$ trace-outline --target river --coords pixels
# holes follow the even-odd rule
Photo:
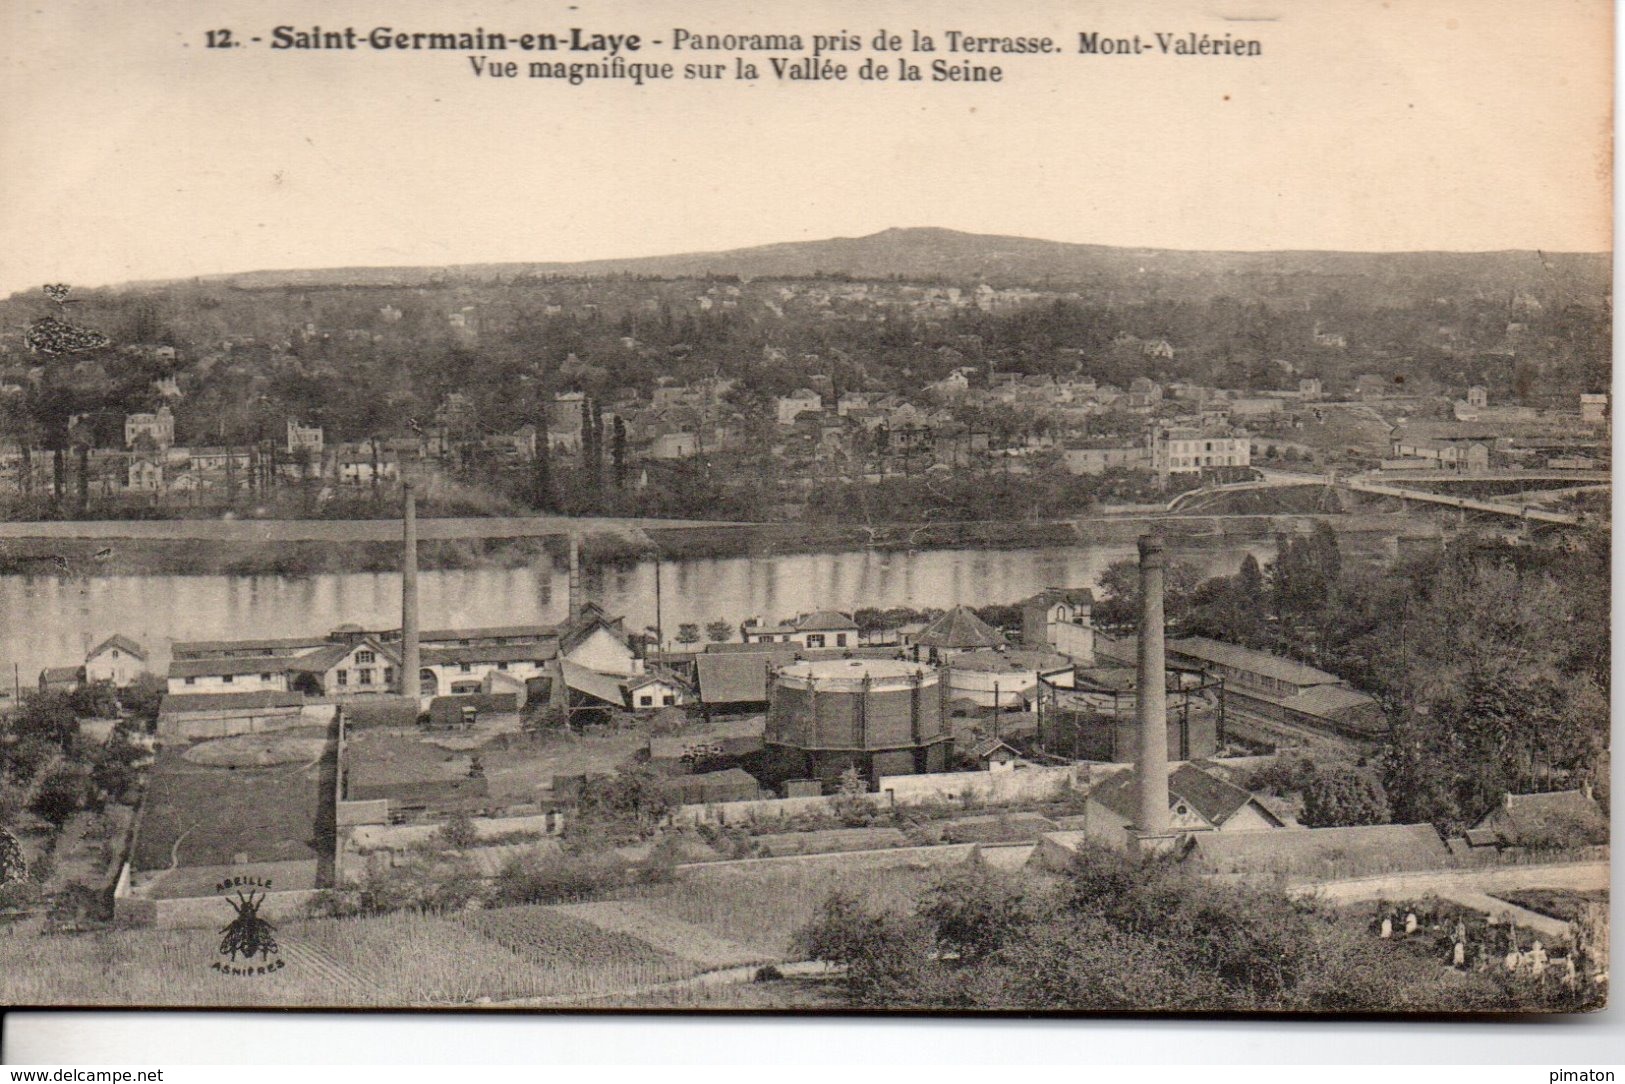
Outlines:
[[[399,626],[399,574],[348,573],[307,576],[0,576],[0,663],[8,689],[15,671],[26,688],[44,667],[79,665],[88,649],[117,631],[143,644],[154,672],[166,670],[175,640],[281,637],[320,634],[346,622],[371,628]],[[661,614],[669,643],[681,623],[725,619],[735,625],[752,614],[774,620],[814,609],[907,606],[918,608],[1011,603],[1049,586],[1092,586],[1110,563],[1134,555],[1132,544],[1018,549],[961,549],[902,552],[871,551],[674,561],[661,563]],[[551,567],[421,572],[420,612],[424,629],[559,622],[568,610],[567,571]],[[625,615],[630,630],[655,624],[655,565],[649,563],[590,571],[583,577],[587,593],[612,613]],[[1238,543],[1170,551],[1205,576],[1233,573],[1249,551],[1262,562],[1274,556],[1272,543]]]

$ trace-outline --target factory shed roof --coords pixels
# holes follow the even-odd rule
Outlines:
[[[914,638],[916,645],[938,648],[963,649],[990,648],[1008,646],[1004,636],[965,606],[956,606],[931,623]]]
[[[1578,790],[1556,792],[1506,795],[1502,805],[1489,813],[1474,826],[1474,833],[1493,833],[1495,843],[1514,846],[1541,845],[1580,836],[1594,842],[1605,842],[1608,835],[1608,822],[1595,799]],[[1468,832],[1469,841],[1477,845],[1483,845]]]
[[[292,668],[297,658],[288,656],[252,656],[202,659],[177,659],[171,662],[168,673],[169,678],[228,676],[255,673],[282,673]]]
[[[603,674],[563,658],[560,662],[563,679],[568,688],[617,707],[625,707],[625,691],[621,680],[613,675]]]
[[[1299,877],[1350,878],[1379,873],[1428,869],[1445,865],[1451,854],[1436,830],[1430,824],[1414,824],[1283,830],[1263,832],[1197,832],[1187,860],[1214,874],[1266,874]]]
[[[1301,687],[1342,683],[1341,679],[1330,673],[1268,653],[1203,637],[1188,637],[1170,640],[1167,645],[1168,652],[1207,663],[1234,668],[1241,671]]]
[[[705,704],[735,704],[764,702],[768,699],[767,684],[769,665],[793,661],[795,652],[703,654],[696,659],[700,701]]]
[[[240,692],[218,693],[191,693],[166,695],[161,702],[160,716],[171,716],[186,712],[204,712],[301,707],[306,701],[302,694],[276,690],[254,690]]]
[[[440,665],[465,663],[544,662],[557,656],[558,644],[555,640],[527,643],[487,644],[440,646],[423,646],[420,650],[421,665]]]

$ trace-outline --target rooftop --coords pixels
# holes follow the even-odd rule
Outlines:
[[[1188,859],[1212,873],[1254,873],[1306,877],[1352,878],[1375,873],[1429,869],[1445,865],[1451,855],[1438,833],[1430,824],[1415,824],[1284,830],[1264,832],[1198,833]]]
[[[276,690],[254,690],[250,691],[223,693],[196,693],[168,694],[163,698],[160,708],[160,716],[172,715],[183,712],[244,710],[302,706],[305,702],[303,694]]]
[[[1298,686],[1307,686],[1340,684],[1342,680],[1330,673],[1265,652],[1202,637],[1189,637],[1168,640],[1167,647],[1169,654],[1176,653],[1199,661],[1232,668],[1263,677]]]
[[[1205,820],[1219,828],[1253,799],[1250,792],[1192,764],[1180,763],[1169,771],[1168,787],[1170,803],[1182,801]],[[1118,772],[1103,780],[1090,791],[1089,799],[1132,821],[1138,816],[1137,794],[1138,770],[1131,769]]]
[[[812,681],[910,678],[932,672],[930,666],[896,659],[826,659],[793,662],[780,669],[780,675]]]
[[[783,665],[795,660],[794,649],[787,652],[768,652],[701,654],[696,659],[700,699],[703,703],[715,705],[767,702],[767,672],[772,664]]]
[[[114,634],[92,649],[87,655],[87,659],[93,659],[107,650],[118,649],[140,660],[145,660],[147,655],[144,649],[137,643],[131,639],[121,634]]]
[[[1008,646],[1004,636],[967,607],[956,606],[931,623],[914,638],[916,644],[928,647],[958,649],[992,648]]]
[[[794,630],[800,632],[841,631],[854,631],[859,627],[849,615],[837,611],[821,610],[802,615],[794,622]]]

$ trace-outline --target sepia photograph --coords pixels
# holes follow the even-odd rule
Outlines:
[[[1128,0],[734,2],[68,0],[0,7],[0,1008],[907,1014],[1553,1015],[1595,1013],[1609,1003],[1614,5],[1606,0]]]

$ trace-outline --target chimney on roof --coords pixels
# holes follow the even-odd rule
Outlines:
[[[1141,606],[1137,661],[1138,665],[1136,697],[1139,744],[1137,763],[1138,783],[1138,832],[1141,837],[1166,836],[1170,830],[1169,810],[1164,625],[1164,549],[1162,539],[1153,533],[1139,538]]]
[[[579,539],[573,531],[569,536],[569,572],[568,589],[569,621],[573,622],[580,617],[583,607],[580,566]]]
[[[398,684],[400,694],[416,697],[418,692],[420,660],[419,645],[417,534],[415,495],[411,481],[403,484],[404,511],[403,522],[402,648]]]

